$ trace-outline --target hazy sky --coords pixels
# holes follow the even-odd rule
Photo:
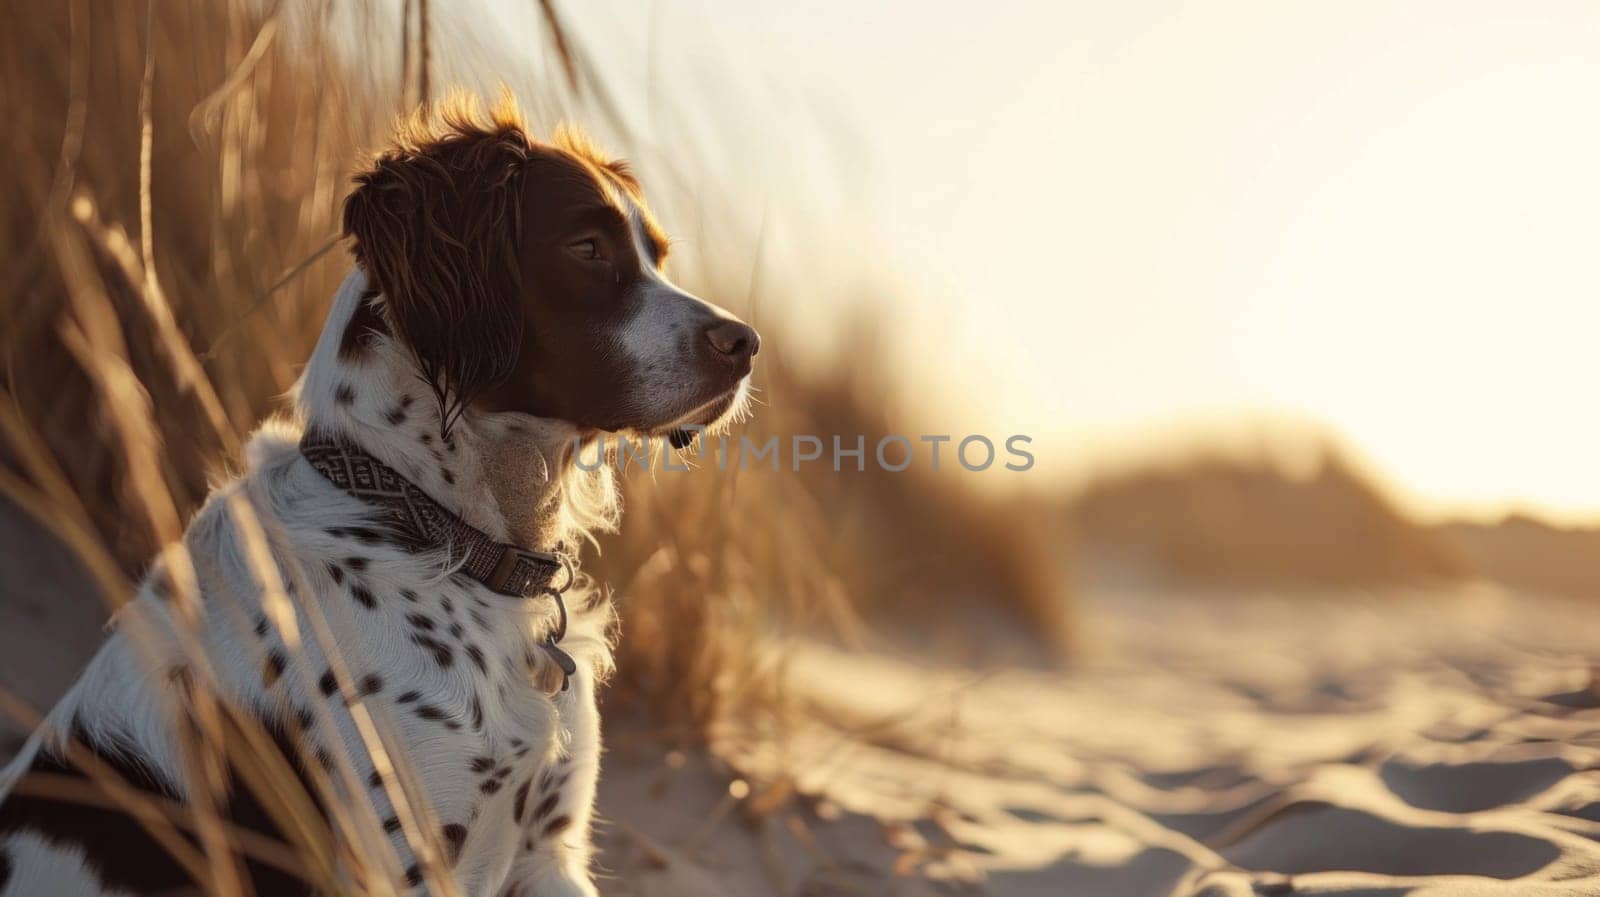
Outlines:
[[[851,263],[899,284],[892,325],[908,355],[928,356],[917,390],[947,429],[1036,433],[1045,443],[1039,466],[1069,468],[1176,422],[1280,415],[1326,423],[1425,509],[1532,506],[1600,516],[1600,427],[1591,398],[1600,363],[1600,5],[1589,3],[1013,2],[664,0],[563,6],[638,95],[669,94],[684,134],[700,119],[733,134],[734,146],[713,183],[751,217],[800,209],[811,218],[773,227],[764,253],[842,247],[852,261],[783,274],[801,282],[804,316],[859,300],[829,279]]]

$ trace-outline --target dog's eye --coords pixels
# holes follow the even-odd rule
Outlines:
[[[593,238],[585,238],[568,245],[568,250],[579,259],[589,261],[602,259],[602,255],[598,241]]]

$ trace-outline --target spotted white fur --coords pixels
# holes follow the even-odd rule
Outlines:
[[[293,417],[265,424],[249,441],[244,473],[215,492],[185,533],[204,600],[203,651],[227,698],[272,719],[312,710],[311,740],[348,757],[363,784],[374,769],[340,690],[326,695],[327,656],[309,612],[323,615],[363,708],[398,742],[456,856],[440,874],[453,876],[466,897],[580,897],[591,894],[589,825],[601,750],[594,686],[610,670],[611,605],[583,577],[567,596],[571,619],[563,646],[579,663],[570,690],[549,698],[538,686],[547,658],[533,647],[555,622],[551,601],[508,599],[450,571],[444,551],[409,554],[392,544],[361,538],[372,509],[326,482],[297,452],[305,425],[335,427],[496,539],[544,549],[614,524],[617,508],[608,470],[581,471],[569,462],[574,430],[564,423],[517,414],[468,412],[444,440],[435,405],[407,350],[384,332],[368,333],[354,358],[341,357],[341,345],[359,304],[374,299],[358,270],[342,284],[296,394]],[[38,758],[60,752],[62,734],[76,723],[89,741],[115,742],[179,795],[187,793],[174,739],[186,660],[175,636],[171,577],[158,566],[113,623],[106,643],[0,780],[1,798]],[[123,894],[98,882],[93,858],[23,831],[0,839],[11,872],[0,897]],[[292,595],[301,647],[266,612],[233,508],[247,498]],[[647,355],[678,312],[668,306],[634,323],[625,339],[630,351]],[[346,796],[383,821],[395,813],[385,786]],[[419,863],[402,832],[385,835],[397,871]]]

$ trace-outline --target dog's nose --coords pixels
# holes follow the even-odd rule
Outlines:
[[[711,326],[705,331],[706,337],[716,352],[736,363],[747,363],[750,358],[759,352],[760,342],[759,334],[751,327],[737,320],[723,320]]]

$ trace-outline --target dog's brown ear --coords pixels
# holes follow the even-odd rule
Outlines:
[[[412,140],[406,147],[383,154],[356,179],[356,188],[344,203],[344,233],[353,239],[355,258],[382,294],[388,319],[401,340],[411,349],[439,401],[443,436],[474,396],[510,376],[517,363],[523,332],[520,267],[517,256],[521,238],[521,183],[530,144],[516,127],[471,128],[460,124],[445,138]]]

